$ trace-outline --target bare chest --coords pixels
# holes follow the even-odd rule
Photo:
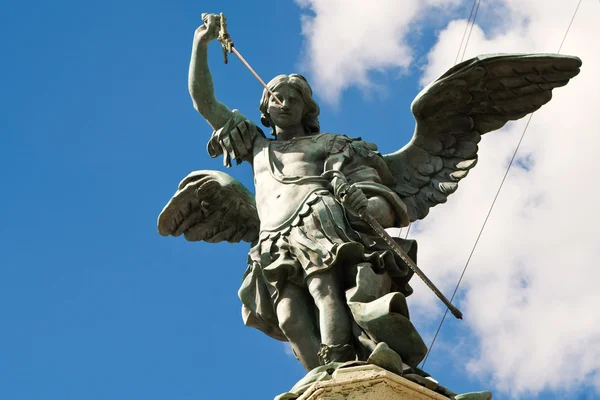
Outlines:
[[[289,141],[270,141],[255,153],[253,164],[257,206],[262,229],[268,229],[279,225],[291,217],[307,196],[316,190],[327,188],[322,179],[314,179],[322,174],[328,153],[327,146],[321,141],[308,137]]]
[[[323,170],[323,165],[328,155],[328,151],[324,142],[318,136],[295,139],[288,141],[271,141],[267,143],[255,154],[254,161],[255,175],[262,175],[261,172],[267,172],[272,175],[282,175],[286,177],[303,177],[316,175],[320,175]]]

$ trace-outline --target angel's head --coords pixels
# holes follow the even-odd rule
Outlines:
[[[270,90],[277,95],[280,91],[283,98],[284,108],[274,99],[266,89],[264,90],[260,104],[259,109],[261,113],[261,122],[264,126],[273,128],[271,134],[276,135],[276,126],[282,127],[287,124],[295,124],[300,123],[307,134],[318,133],[320,129],[318,117],[320,112],[319,106],[312,97],[312,89],[304,77],[298,74],[293,74],[289,75],[280,75],[272,79],[267,85]]]

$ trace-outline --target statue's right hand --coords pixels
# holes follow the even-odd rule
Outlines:
[[[195,40],[202,44],[206,44],[211,41],[217,39],[219,33],[220,25],[220,16],[216,14],[202,14],[202,19],[204,24],[197,28],[195,32]]]

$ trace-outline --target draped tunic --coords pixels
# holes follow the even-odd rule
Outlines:
[[[396,226],[404,226],[409,222],[405,206],[395,192],[387,186],[392,183],[391,174],[375,145],[343,135],[322,133],[286,141],[268,140],[257,132],[253,138],[235,141],[223,129],[214,133],[209,146],[209,153],[251,162],[254,169],[261,229],[258,239],[253,243],[248,256],[248,266],[238,293],[242,303],[242,315],[246,325],[254,327],[279,340],[288,341],[280,328],[275,309],[281,293],[287,285],[295,285],[306,291],[305,301],[312,301],[308,293],[306,277],[337,267],[343,280],[347,301],[354,320],[360,329],[356,330],[356,348],[365,347],[361,358],[365,358],[375,344],[384,341],[410,365],[416,365],[425,354],[426,347],[410,322],[405,297],[413,293],[409,283],[412,272],[381,238],[377,237],[359,217],[348,213],[331,192],[329,182],[320,175],[327,170],[340,170],[349,182],[363,190],[367,197],[381,196],[391,205],[396,217]],[[416,260],[416,241],[397,239],[413,259]],[[286,155],[296,165],[295,174],[285,174]],[[266,188],[273,192],[261,195],[260,191]],[[250,155],[242,159],[235,155],[245,153]],[[305,166],[297,163],[298,157],[300,161],[307,159]],[[283,204],[278,193],[288,200]],[[243,151],[240,146],[253,146]]]

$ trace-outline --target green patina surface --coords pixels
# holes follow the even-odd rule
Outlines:
[[[185,236],[187,240],[213,242],[250,242],[249,265],[239,292],[245,323],[278,340],[289,341],[295,354],[309,373],[285,398],[296,396],[313,381],[330,378],[331,370],[352,362],[370,362],[417,381],[428,376],[416,368],[428,349],[412,324],[405,298],[413,292],[409,284],[413,272],[353,210],[369,213],[383,228],[401,227],[426,216],[431,207],[446,201],[477,161],[477,144],[483,135],[536,110],[551,99],[553,89],[567,84],[578,72],[582,62],[576,57],[548,54],[506,54],[481,56],[458,64],[424,89],[411,104],[417,125],[412,141],[393,154],[381,155],[374,144],[342,135],[320,132],[319,108],[307,79],[297,74],[277,76],[268,83],[260,102],[260,122],[272,135],[268,137],[253,123],[216,99],[207,56],[207,45],[219,36],[220,16],[204,14],[204,24],[195,31],[189,74],[189,90],[196,109],[214,129],[207,146],[211,157],[223,156],[225,166],[247,162],[253,167],[256,196],[227,174],[216,171],[198,171],[185,178],[159,218],[159,232],[164,235]],[[417,249],[415,241],[394,239],[415,262]],[[484,399],[492,397],[488,392],[456,396],[455,399]],[[456,395],[441,386],[439,391],[450,397]]]

